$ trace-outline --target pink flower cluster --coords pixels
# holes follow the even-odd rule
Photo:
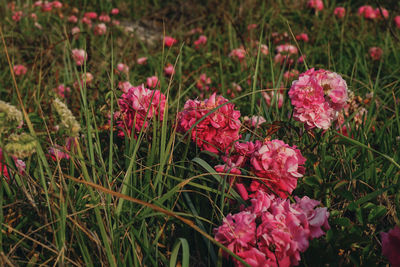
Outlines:
[[[82,66],[87,59],[87,54],[85,50],[81,49],[73,49],[72,52],[72,57],[74,60],[77,66]]]
[[[116,119],[116,124],[119,129],[118,135],[122,137],[126,134],[131,135],[132,130],[139,132],[144,125],[144,131],[153,120],[154,117],[162,121],[163,119],[166,101],[166,97],[158,90],[151,90],[144,87],[144,84],[139,86],[129,88],[125,93],[124,92],[118,101],[120,109],[114,116]]]
[[[230,154],[222,157],[225,163],[224,165],[219,165],[215,166],[216,172],[225,173],[229,172],[238,175],[242,174],[240,168],[244,168],[250,170],[259,179],[252,179],[250,183],[238,177],[234,185],[243,199],[247,200],[250,195],[257,191],[261,190],[265,192],[278,194],[282,198],[286,198],[297,187],[297,179],[303,176],[305,169],[303,166],[306,160],[295,146],[291,147],[280,140],[265,141],[261,142],[257,140],[255,143],[251,142],[242,143],[238,142],[234,144],[234,151]],[[231,185],[234,180],[230,180]]]
[[[27,69],[24,65],[20,65],[21,64],[17,65],[14,65],[13,69],[16,76],[22,76],[26,74],[27,70]]]
[[[329,128],[336,117],[336,113],[345,107],[348,97],[347,83],[336,73],[321,69],[317,71],[313,68],[300,75],[298,80],[294,81],[289,91],[289,96],[294,107],[294,112],[293,117],[297,120],[305,123],[306,129],[318,128],[325,129]]]
[[[261,191],[257,191],[251,200],[251,206],[240,212],[234,215],[230,214],[223,219],[222,225],[214,230],[216,240],[224,245],[251,266],[267,266],[282,267],[298,265],[301,258],[299,253],[306,251],[309,245],[309,241],[315,238],[318,238],[325,234],[323,230],[327,230],[330,228],[328,221],[329,214],[326,208],[317,207],[321,202],[305,197],[301,198],[295,197],[297,203],[290,203],[290,201],[279,198]],[[234,260],[236,266],[244,266],[239,261]]]
[[[323,10],[324,6],[323,2],[321,1],[323,0],[310,0],[307,2],[307,6],[310,8],[313,8],[316,12],[321,11]]]
[[[374,9],[372,6],[368,5],[363,5],[365,6],[361,6],[358,10],[358,14],[359,16],[363,16],[365,19],[369,19],[374,20],[372,19],[382,18],[382,14],[384,18],[388,18],[389,16],[389,14],[387,10],[383,8],[381,10],[378,8]],[[381,12],[382,10],[382,13]]]
[[[184,108],[178,115],[178,127],[181,132],[185,133],[191,130],[191,139],[203,150],[209,151],[217,154],[226,153],[239,138],[240,120],[240,111],[236,110],[234,104],[230,103],[225,103],[229,101],[221,96],[217,96],[215,92],[210,97],[204,101],[194,100],[189,100],[185,103]],[[210,114],[207,114],[214,109],[217,109]]]

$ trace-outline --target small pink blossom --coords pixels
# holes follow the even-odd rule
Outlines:
[[[58,145],[57,145],[50,147],[48,150],[49,154],[51,157],[53,161],[55,161],[63,159],[69,159],[70,157],[68,152],[64,152],[65,148],[62,147]]]
[[[303,64],[305,59],[306,59],[306,55],[303,55],[299,57],[297,61],[298,64]]]
[[[37,21],[37,15],[35,13],[31,13],[30,16],[30,18],[34,20],[35,21]]]
[[[129,66],[125,65],[127,64],[122,63],[118,63],[117,66],[117,70],[127,75],[129,74]]]
[[[80,28],[76,26],[77,27],[73,27],[71,30],[71,33],[74,37],[76,40],[79,36],[80,31],[81,32]]]
[[[81,21],[82,21],[83,24],[86,24],[90,29],[92,26],[92,21],[91,19],[87,17],[83,17]]]
[[[148,87],[153,88],[157,87],[158,85],[159,87],[159,81],[157,76],[150,76],[152,77],[148,77],[146,82]]]
[[[246,53],[246,51],[242,48],[239,48],[232,50],[229,55],[229,57],[235,58],[239,60],[239,62],[241,62],[245,59]]]
[[[382,231],[380,235],[382,243],[382,254],[386,257],[387,257],[392,267],[399,267],[400,265],[400,252],[399,254],[400,248],[400,228],[399,226],[395,226],[395,227],[387,232],[388,233],[383,232]]]
[[[120,112],[114,115],[116,118],[116,124],[119,129],[118,136],[123,137],[126,132],[129,136],[133,130],[137,133],[141,131],[141,129],[146,130],[155,118],[161,121],[163,120],[166,100],[165,95],[158,90],[149,90],[143,85],[129,88],[127,92],[122,95],[118,102],[120,108]]]
[[[51,2],[45,1],[44,1],[41,6],[42,13],[43,12],[48,12],[52,11],[53,6]]]
[[[21,20],[23,14],[22,11],[17,11],[13,13],[12,18],[13,21],[18,22]]]
[[[249,125],[251,127],[256,129],[260,128],[261,125],[266,122],[266,119],[264,117],[260,116],[253,116],[249,118],[248,116],[245,116],[243,119],[245,123]]]
[[[26,74],[27,70],[27,68],[23,65],[14,65],[13,69],[16,76],[22,76]]]
[[[119,26],[120,25],[120,21],[115,19],[112,19],[112,25],[117,26]]]
[[[164,67],[164,73],[169,76],[173,75],[175,73],[175,69],[173,65],[169,63]]]
[[[394,21],[397,28],[400,29],[400,16],[395,16]]]
[[[55,1],[51,2],[52,7],[58,9],[62,8],[63,6],[63,4],[59,1]]]
[[[387,9],[383,8],[379,9],[381,8],[376,8],[375,10],[375,14],[376,18],[382,18],[382,14],[383,16],[383,18],[387,19],[389,17],[389,13]]]
[[[141,57],[137,59],[137,64],[142,65],[146,65],[147,63],[147,57]]]
[[[281,108],[283,105],[284,99],[284,95],[280,92],[274,91],[271,91],[267,92],[262,92],[262,95],[266,102],[269,107],[273,106],[272,105],[277,103],[278,104],[278,108]]]
[[[78,18],[74,15],[72,15],[68,17],[67,21],[71,23],[77,23],[78,22]]]
[[[82,49],[73,49],[72,52],[72,56],[77,66],[82,66],[87,59],[87,53]]]
[[[118,8],[114,8],[111,10],[111,14],[114,15],[115,15],[119,14],[119,9]]]
[[[102,13],[99,17],[99,19],[98,17],[99,21],[108,23],[109,21],[110,23],[111,19],[109,15]]]
[[[204,35],[200,35],[198,39],[195,41],[194,42],[195,48],[198,49],[202,46],[205,46],[207,42],[207,37]]]
[[[286,80],[291,80],[298,77],[299,75],[299,71],[295,69],[291,69],[291,70],[285,72],[283,76]]]
[[[61,84],[56,88],[54,90],[60,98],[64,99],[66,95],[66,94],[70,94],[71,92],[71,91],[70,87],[67,87],[63,84]]]
[[[307,4],[308,7],[311,8],[315,9],[317,11],[322,11],[324,7],[322,0],[309,0]]]
[[[296,40],[301,41],[308,42],[309,40],[309,38],[307,34],[306,33],[302,33],[296,36]]]
[[[10,175],[9,170],[10,170],[6,164],[5,159],[3,155],[2,149],[0,147],[0,178],[4,177],[5,178],[7,183],[9,183],[11,178]],[[16,167],[17,167],[18,173],[19,174],[21,175],[24,174],[26,167],[26,166],[25,162],[19,159],[14,156],[12,156],[12,158]]]
[[[256,24],[250,24],[247,26],[247,30],[250,31],[257,28],[258,25]]]
[[[375,19],[376,17],[376,13],[372,6],[368,5],[363,5],[365,6],[361,6],[358,10],[358,15],[360,16],[364,16],[365,19]]]
[[[345,15],[346,11],[344,7],[336,7],[334,11],[334,15],[339,19],[343,18]]]
[[[90,20],[97,19],[98,16],[96,12],[86,12],[84,15],[84,17],[90,19]]]
[[[120,82],[118,83],[118,87],[123,93],[127,93],[130,88],[134,86],[128,81],[124,81],[126,82]]]
[[[372,59],[372,60],[377,61],[381,59],[383,52],[383,50],[379,47],[371,47],[369,50],[369,54]]]
[[[90,85],[94,78],[92,74],[89,72],[85,72],[87,73],[83,73],[80,77],[79,80],[74,82],[73,87],[79,90],[85,86],[86,84],[86,86]]]
[[[94,30],[93,30],[95,35],[102,35],[106,34],[107,28],[107,26],[103,23],[99,23],[101,24],[97,24],[94,28]]]
[[[207,77],[208,76],[204,73],[202,73],[199,77],[198,82],[197,80],[196,86],[199,90],[206,91],[208,91],[210,87],[209,86],[211,83],[211,78]]]
[[[177,43],[177,40],[174,38],[169,36],[165,36],[164,41],[165,46],[170,47],[171,47]]]
[[[279,53],[284,53],[291,54],[295,55],[298,54],[298,50],[296,46],[289,44],[285,44],[281,45],[278,45],[276,48],[276,52]]]
[[[203,150],[219,154],[220,153],[226,153],[239,138],[240,122],[240,111],[236,110],[234,104],[228,103],[228,100],[221,96],[217,96],[215,92],[210,97],[204,101],[194,100],[189,100],[185,103],[184,108],[178,115],[178,130],[184,133],[191,131],[191,139]],[[216,108],[216,110],[209,114],[208,113]]]

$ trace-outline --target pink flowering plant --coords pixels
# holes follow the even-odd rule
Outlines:
[[[70,1],[43,0],[27,1],[9,0],[1,2],[0,132],[0,265],[13,266],[217,266],[398,266],[400,208],[400,45],[400,10],[394,5],[397,1],[340,1],[318,0],[290,1],[131,1],[124,0]]]

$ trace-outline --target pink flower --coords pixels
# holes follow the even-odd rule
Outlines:
[[[22,11],[17,11],[13,13],[12,18],[13,21],[17,22],[21,20],[23,14]]]
[[[175,38],[169,36],[165,36],[164,41],[165,46],[170,47],[171,47],[178,42],[177,41]]]
[[[329,128],[335,116],[334,111],[340,111],[345,105],[348,98],[348,94],[347,85],[340,75],[336,73],[324,70],[315,71],[314,69],[311,69],[300,75],[298,80],[294,81],[289,91],[289,95],[292,104],[295,107],[293,117],[297,120],[305,123],[307,129],[311,129],[315,127],[325,129]]]
[[[84,17],[90,19],[90,20],[95,19],[97,19],[97,15],[98,16],[96,12],[86,12],[84,15]]]
[[[375,14],[376,18],[382,18],[382,14],[384,18],[387,19],[389,16],[388,10],[384,9],[386,8],[381,8],[381,11],[380,8],[376,8],[375,10]]]
[[[317,11],[322,11],[324,7],[322,0],[309,0],[307,4],[308,7],[311,8],[315,9]]]
[[[133,87],[129,81],[124,81],[126,82],[120,82],[118,83],[118,87],[123,93],[127,93],[131,87]]]
[[[35,13],[31,13],[30,16],[30,18],[34,20],[35,22],[37,19],[37,15]]]
[[[54,90],[60,98],[64,99],[66,94],[70,94],[71,90],[70,87],[67,87],[63,84],[61,84],[56,88]]]
[[[286,80],[291,80],[298,77],[299,75],[299,71],[295,69],[291,69],[290,71],[286,71],[283,76]]]
[[[129,68],[126,64],[122,63],[118,63],[117,66],[117,70],[121,72],[126,74],[127,76],[129,73]]]
[[[256,239],[255,233],[256,229],[256,223],[255,221],[256,215],[248,211],[243,211],[233,215],[230,214],[225,217],[221,226],[214,230],[215,234],[215,239],[222,244],[235,253],[239,252],[245,249],[255,245]]]
[[[331,229],[328,222],[329,214],[326,208],[314,208],[320,204],[320,202],[309,198],[309,197],[305,196],[301,199],[295,196],[296,204],[293,205],[295,209],[305,214],[308,222],[309,222],[310,235],[311,239],[320,237],[325,234],[321,227],[327,230]]]
[[[97,24],[94,28],[94,34],[97,35],[102,35],[106,34],[107,28],[107,26],[103,23],[99,23],[101,24]]]
[[[306,107],[295,107],[293,115],[294,119],[301,122],[305,124],[305,128],[308,130],[316,127],[324,130],[328,129],[331,125],[333,120],[334,114],[333,110],[326,101],[325,103],[312,104]]]
[[[278,53],[291,54],[296,55],[298,52],[298,50],[296,46],[289,44],[284,44],[282,45],[278,45],[276,48],[276,52]]]
[[[74,87],[75,88],[79,90],[84,87],[85,84],[86,86],[90,85],[94,78],[92,74],[90,72],[86,72],[81,75],[78,81],[75,81],[73,85]]]
[[[74,37],[76,40],[79,36],[79,34],[81,31],[79,27],[73,27],[71,30],[71,34],[75,36]]]
[[[198,49],[202,46],[204,46],[207,42],[207,37],[204,35],[200,35],[198,39],[195,41],[194,42],[195,48]]]
[[[120,21],[115,19],[114,20],[113,18],[112,23],[114,26],[119,26],[120,25]]]
[[[239,62],[241,62],[245,59],[246,53],[246,51],[242,48],[239,48],[232,50],[229,55],[229,57],[235,58],[239,60]]]
[[[165,65],[164,71],[166,75],[170,76],[174,74],[175,72],[174,66],[172,64],[168,63],[166,67]]]
[[[67,21],[71,23],[77,23],[78,22],[78,18],[74,15],[72,15],[68,17]]]
[[[371,47],[369,50],[369,54],[372,59],[372,60],[377,61],[381,59],[383,52],[383,50],[379,47]]]
[[[266,122],[266,119],[264,117],[260,116],[253,116],[250,118],[246,116],[243,118],[245,123],[246,123],[253,128],[257,129],[260,128],[261,125]]]
[[[400,265],[400,252],[399,254],[400,248],[400,228],[399,226],[395,226],[395,227],[388,232],[389,233],[381,232],[381,235],[380,233],[382,244],[382,254],[386,257],[387,257],[392,267],[399,267]]]
[[[64,152],[63,150],[65,150],[64,148],[58,145],[56,145],[49,148],[48,151],[53,161],[55,161],[63,159],[69,159],[70,157],[68,152]]]
[[[375,19],[376,17],[376,13],[374,9],[371,6],[367,5],[363,5],[365,6],[361,6],[358,10],[358,15],[363,16],[367,19]]]
[[[260,51],[263,55],[267,56],[269,53],[269,49],[267,45],[263,44],[261,44],[260,47]]]
[[[43,12],[48,12],[52,11],[53,6],[51,2],[45,1],[44,1],[41,6],[42,13]]]
[[[72,52],[72,57],[74,60],[77,66],[82,66],[87,59],[87,53],[82,49],[73,49]]]
[[[296,146],[291,147],[280,140],[273,140],[271,141],[265,141],[260,145],[259,149],[255,151],[250,160],[252,170],[256,176],[261,178],[265,185],[256,180],[252,181],[250,188],[251,191],[256,191],[261,189],[268,193],[271,190],[278,194],[280,197],[285,198],[297,187],[297,179],[303,176],[305,169],[303,166],[306,160],[301,154],[300,150],[297,149]]]
[[[306,33],[302,33],[296,36],[296,40],[301,41],[308,42],[309,40],[309,38],[307,34]]]
[[[298,64],[303,64],[306,57],[306,55],[303,55],[299,57],[297,61]]]
[[[256,28],[257,28],[258,25],[256,24],[250,24],[247,26],[247,30],[250,31]]]
[[[159,84],[158,77],[156,76],[150,76],[152,77],[148,77],[147,80],[147,86],[151,88],[155,88],[155,87],[159,86]]]
[[[276,103],[278,104],[278,108],[281,108],[283,104],[284,100],[284,95],[280,92],[272,91],[268,91],[270,92],[262,92],[262,95],[266,102],[269,107]],[[276,100],[273,102],[271,101]]]
[[[185,133],[190,130],[191,137],[202,150],[206,150],[215,153],[219,154],[220,152],[225,153],[232,147],[233,143],[239,139],[240,119],[239,121],[240,111],[234,110],[235,106],[222,96],[217,96],[215,92],[210,98],[203,101],[193,100],[189,100],[185,103],[184,108],[178,115],[178,127],[180,131]],[[217,109],[210,114],[207,114],[215,109]]]
[[[345,8],[343,7],[336,7],[334,11],[334,15],[338,18],[340,19],[344,17],[346,12]]]
[[[10,168],[6,165],[5,159],[3,155],[2,149],[0,147],[0,178],[4,177],[6,180],[6,182],[9,182],[11,177],[9,172]],[[12,158],[16,167],[17,167],[18,173],[22,175],[25,172],[26,166],[24,161],[20,160],[13,156]]]
[[[111,14],[114,15],[115,15],[119,14],[119,9],[118,8],[114,8],[111,10]]]
[[[87,17],[83,17],[81,21],[83,22],[81,23],[87,24],[90,29],[92,27],[92,23],[91,19]]]
[[[54,1],[52,2],[51,3],[52,7],[58,9],[62,8],[63,4],[59,1]]]
[[[106,22],[110,22],[111,20],[110,16],[106,14],[102,13],[99,17],[99,19],[98,17],[99,21]]]
[[[23,65],[14,65],[13,69],[16,76],[21,76],[26,74],[27,70],[27,68]]]
[[[400,29],[400,16],[395,16],[394,21],[397,28]]]
[[[204,73],[202,73],[199,78],[196,84],[196,87],[200,90],[204,91],[208,91],[209,90],[209,86],[211,83],[211,78],[207,77],[208,76]]]
[[[141,57],[137,59],[137,64],[142,65],[148,64],[147,63],[147,57]]]
[[[166,100],[165,95],[158,90],[149,90],[143,85],[129,88],[127,92],[122,95],[118,102],[120,109],[119,115],[115,114],[116,120],[116,124],[119,129],[118,135],[122,138],[125,134],[125,132],[130,136],[132,131],[139,133],[143,127],[144,132],[146,130],[155,118],[161,121],[163,120]]]

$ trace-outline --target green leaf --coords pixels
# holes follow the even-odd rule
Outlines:
[[[370,211],[370,212],[368,216],[368,221],[371,222],[372,222],[385,215],[387,211],[386,207],[382,206],[378,206],[374,208]]]

